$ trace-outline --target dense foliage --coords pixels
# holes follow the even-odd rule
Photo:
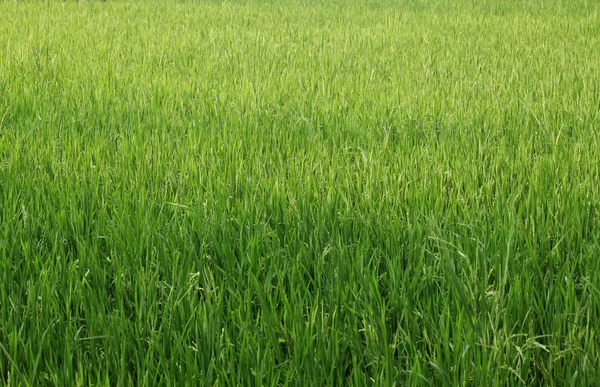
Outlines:
[[[271,1],[261,2],[0,2],[0,383],[31,385],[338,385],[353,384],[402,385],[595,385],[600,379],[600,7],[591,1],[428,1],[333,2]]]

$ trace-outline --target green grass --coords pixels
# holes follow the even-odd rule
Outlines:
[[[598,385],[600,378],[600,8],[595,1],[467,0],[347,2],[270,0],[245,2],[0,2],[0,384],[17,385],[435,385]]]

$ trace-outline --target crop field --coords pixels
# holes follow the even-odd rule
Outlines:
[[[387,385],[460,386],[553,385],[591,386],[600,384],[600,4],[584,0],[402,0],[80,1],[0,1],[0,385],[20,386],[285,385],[300,386]]]

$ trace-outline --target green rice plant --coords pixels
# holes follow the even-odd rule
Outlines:
[[[158,1],[0,2],[0,385],[597,385],[600,380],[600,140],[600,15],[597,3],[584,0],[402,1]]]

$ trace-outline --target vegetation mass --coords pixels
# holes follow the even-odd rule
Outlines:
[[[527,0],[235,1],[115,1],[101,2],[0,2],[0,383],[11,385],[478,385],[597,385],[600,377],[600,6],[594,1]]]

